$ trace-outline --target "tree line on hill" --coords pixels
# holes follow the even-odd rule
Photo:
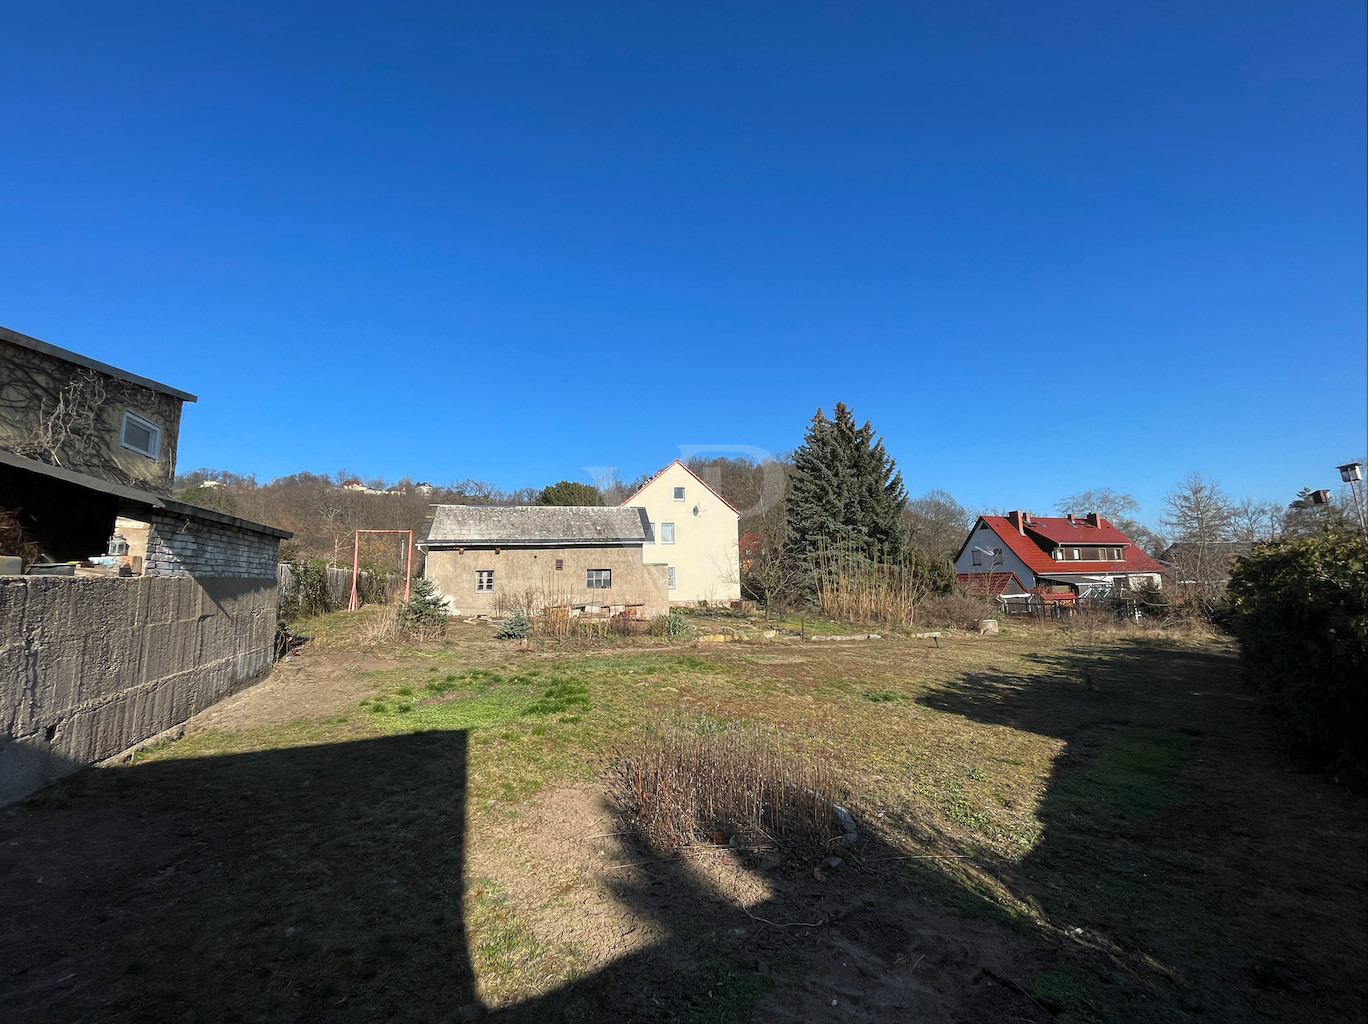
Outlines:
[[[954,580],[950,565],[978,515],[1006,509],[970,510],[941,488],[909,498],[895,462],[868,421],[858,426],[850,409],[838,402],[830,419],[820,409],[809,423],[799,448],[761,460],[734,456],[688,458],[687,466],[739,512],[744,588],[750,596],[769,600],[811,594],[810,568],[819,551],[851,550],[885,563],[908,562],[933,590],[947,589]],[[626,483],[609,474],[592,484],[567,480],[509,491],[485,481],[467,479],[444,485],[417,484],[408,476],[388,486],[384,479],[361,480],[344,470],[334,474],[297,473],[259,485],[254,477],[200,468],[177,478],[178,497],[189,503],[292,530],[294,538],[281,547],[283,558],[320,557],[334,564],[350,564],[354,530],[412,530],[416,541],[425,537],[433,504],[617,505],[646,483],[650,473]],[[1184,561],[1179,574],[1223,587],[1232,556],[1247,552],[1252,543],[1281,537],[1321,535],[1343,527],[1353,516],[1347,493],[1317,505],[1307,489],[1288,505],[1231,499],[1216,482],[1193,472],[1166,496],[1158,531],[1139,521],[1134,496],[1108,487],[1080,490],[1059,499],[1058,514],[1098,512],[1151,555]],[[378,569],[401,570],[401,545],[394,539],[366,536],[364,556]]]

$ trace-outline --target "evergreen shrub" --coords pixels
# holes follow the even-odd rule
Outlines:
[[[1250,555],[1237,560],[1229,584],[1230,626],[1240,641],[1248,684],[1299,751],[1318,767],[1338,766],[1355,771],[1361,782],[1368,759],[1368,540],[1355,532],[1284,540],[1258,545]]]

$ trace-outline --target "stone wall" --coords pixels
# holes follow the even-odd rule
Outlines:
[[[169,513],[151,513],[143,566],[146,575],[165,576],[225,577],[276,580],[279,538],[255,531]]]
[[[185,721],[196,712],[265,677],[272,668],[277,609],[273,546],[270,569],[265,578],[206,578],[174,577],[86,578],[47,576],[0,576],[0,805],[19,799],[63,775],[108,758]]]
[[[643,565],[641,546],[606,547],[549,549],[477,548],[429,551],[424,575],[433,580],[447,601],[448,614],[497,615],[520,607],[538,611],[547,606],[571,606],[595,603],[604,607],[635,606],[636,615],[649,617],[669,611],[665,565]],[[612,587],[591,590],[586,587],[587,569],[610,569]],[[476,592],[476,572],[493,570],[493,592]]]

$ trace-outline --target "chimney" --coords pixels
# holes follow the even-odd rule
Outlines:
[[[1098,513],[1094,512],[1089,512],[1086,517],[1086,521],[1089,526],[1096,528],[1100,526],[1099,517]]]
[[[1025,531],[1025,514],[1019,510],[1012,510],[1006,517],[1013,527],[1017,529],[1020,534],[1024,535]]]

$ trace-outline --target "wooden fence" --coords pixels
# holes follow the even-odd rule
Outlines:
[[[348,608],[352,583],[352,570],[327,566],[328,594],[329,607],[334,610]],[[290,563],[280,562],[277,567],[277,580],[279,600],[283,606],[287,601],[293,585],[293,573]],[[396,596],[402,600],[404,576],[389,573],[383,584],[384,603]],[[368,588],[373,575],[362,570],[358,575],[360,586]]]

